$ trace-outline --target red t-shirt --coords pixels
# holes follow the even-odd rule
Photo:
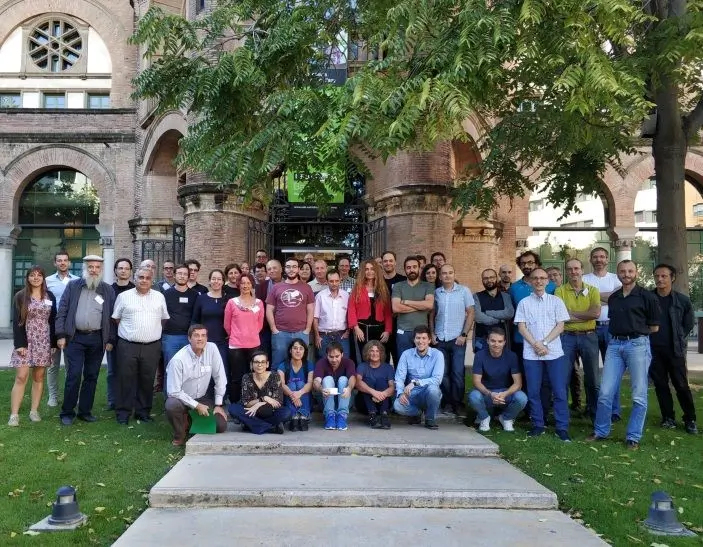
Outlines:
[[[274,318],[276,327],[279,331],[288,332],[294,332],[303,331],[307,325],[307,304],[314,304],[314,295],[312,290],[306,283],[298,282],[293,284],[284,282],[280,282],[273,285],[269,291],[266,300],[266,305],[274,305]]]

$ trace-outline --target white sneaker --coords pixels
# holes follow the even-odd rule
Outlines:
[[[41,418],[38,412],[39,411],[30,411],[29,416],[30,421],[35,422],[40,422],[41,420]]]
[[[50,396],[47,403],[47,406],[52,407],[57,407],[58,405],[57,397],[55,396]]]
[[[503,418],[502,414],[498,416],[498,419],[502,426],[505,432],[514,432],[514,428],[513,426],[514,420],[508,420]]]
[[[11,414],[9,418],[8,425],[8,426],[12,427],[16,427],[19,426],[19,416],[16,414]]]
[[[486,418],[479,421],[479,431],[483,432],[487,432],[490,431],[490,416]]]

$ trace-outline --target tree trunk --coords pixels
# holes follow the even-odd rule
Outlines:
[[[663,77],[662,84],[655,94],[658,116],[657,127],[653,143],[653,153],[655,165],[657,196],[657,215],[658,261],[673,265],[678,273],[674,285],[676,290],[688,294],[688,271],[685,202],[685,161],[687,150],[687,142],[679,109],[678,96],[678,89]]]

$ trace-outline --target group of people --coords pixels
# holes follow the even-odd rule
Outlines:
[[[692,397],[686,380],[685,343],[693,321],[690,299],[671,289],[676,270],[664,264],[655,267],[656,290],[651,292],[638,287],[636,264],[627,260],[618,263],[617,275],[607,272],[608,250],[599,247],[591,251],[592,274],[583,275],[583,264],[575,257],[564,264],[568,282],[561,285],[561,275],[542,269],[539,256],[530,250],[516,259],[524,277],[512,283],[511,265],[482,271],[483,290],[474,294],[455,279],[455,270],[442,253],[404,258],[401,275],[393,251],[360,263],[356,277],[351,277],[351,258],[341,255],[333,265],[308,253],[304,259],[270,260],[265,250],[257,250],[254,263],[231,264],[208,273],[208,287],[198,283],[200,262],[163,263],[163,277],[156,282],[155,262],[145,259],[136,270],[126,257],[114,262],[115,282],[110,286],[102,280],[103,257],[86,255],[81,278],[69,274],[69,256],[63,251],[55,256],[56,273],[48,277],[36,266],[27,271],[25,288],[14,299],[15,348],[10,363],[18,369],[12,393],[10,425],[19,425],[19,406],[32,368],[31,420],[38,421],[45,371],[48,367],[49,407],[58,405],[58,365],[63,351],[67,369],[60,423],[70,426],[74,420],[95,421],[92,409],[99,370],[105,351],[108,359],[107,398],[119,424],[128,424],[130,419],[150,422],[154,393],[164,389],[166,414],[174,430],[173,445],[182,445],[187,438],[192,412],[215,416],[218,432],[226,429],[227,413],[253,433],[307,430],[314,404],[321,406],[326,430],[346,430],[350,407],[368,416],[369,427],[388,430],[392,411],[435,430],[439,412],[458,416],[467,402],[476,412],[479,431],[488,431],[493,413],[508,432],[519,413],[525,408],[532,423],[528,436],[544,434],[547,414],[553,408],[557,437],[569,442],[568,389],[572,385],[572,408],[580,406],[579,368],[583,368],[587,415],[594,421],[593,441],[608,437],[612,420],[620,420],[619,385],[625,368],[631,375],[634,407],[627,430],[627,446],[638,447],[647,406],[647,374],[654,380],[665,427],[675,427],[673,404],[668,383],[671,378],[683,410],[686,431],[697,432]],[[466,398],[464,366],[468,342],[474,347],[473,389]],[[599,351],[605,363],[600,382]]]

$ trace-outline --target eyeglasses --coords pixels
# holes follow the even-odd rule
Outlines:
[[[166,270],[172,270],[175,268],[172,266],[164,266],[163,269]]]
[[[266,360],[255,360],[251,362],[255,365],[264,365],[268,364],[268,361]]]
[[[189,268],[189,271],[194,272],[199,272],[199,268]]]
[[[523,266],[535,265],[537,263],[533,260],[529,260],[531,261],[522,261],[520,264],[521,268]]]

